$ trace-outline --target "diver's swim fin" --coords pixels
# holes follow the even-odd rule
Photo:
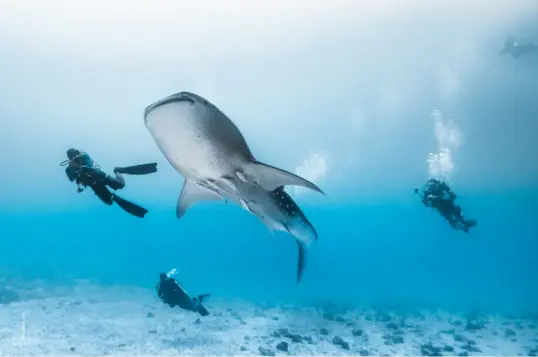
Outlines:
[[[475,227],[477,225],[477,221],[475,220],[469,220],[465,221],[465,224],[469,227]]]
[[[464,230],[467,234],[469,230],[469,228],[474,227],[478,224],[477,223],[476,220],[468,220],[463,222],[464,224]]]
[[[208,310],[200,303],[198,306],[198,308],[197,312],[202,316],[208,316],[209,314]]]
[[[116,202],[122,209],[131,214],[138,217],[143,218],[147,212],[148,214],[148,210],[135,204],[124,199],[116,195],[114,195],[114,202]]]
[[[157,163],[150,163],[148,164],[144,164],[132,166],[124,167],[116,167],[113,171],[121,174],[138,175],[142,175],[149,174],[157,172]]]
[[[467,220],[463,221],[460,221],[460,224],[459,229],[463,230],[466,234],[467,233],[469,232],[469,228],[475,227],[477,224],[476,220]]]

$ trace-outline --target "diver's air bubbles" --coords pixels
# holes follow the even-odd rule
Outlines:
[[[306,160],[299,166],[295,170],[295,174],[308,180],[317,185],[321,179],[326,175],[327,171],[327,166],[326,162],[324,158],[321,154],[314,153]],[[293,186],[291,187],[286,187],[285,189],[288,194],[293,197],[310,190],[305,188],[297,186]]]
[[[437,110],[433,110],[432,117],[434,120],[434,127],[438,150],[436,153],[429,153],[427,161],[429,168],[429,177],[441,179],[449,181],[453,172],[455,167],[452,156],[452,153],[460,147],[462,140],[462,134],[458,127],[451,121],[443,118],[442,113]]]
[[[450,149],[446,148],[442,148],[439,153],[430,153],[427,160],[429,167],[429,177],[431,178],[448,179],[453,171],[454,166]]]

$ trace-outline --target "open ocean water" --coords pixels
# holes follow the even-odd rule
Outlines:
[[[499,53],[511,36],[520,44],[538,45],[538,4],[534,0],[488,1],[329,1],[126,2],[0,1],[0,164],[0,356],[204,355],[449,355],[538,355],[538,100],[538,47],[520,56]],[[318,233],[318,240],[308,249],[303,279],[297,284],[297,245],[289,234],[269,231],[259,219],[232,202],[202,202],[192,206],[181,220],[176,218],[176,205],[184,180],[162,154],[143,123],[146,106],[180,90],[196,93],[211,101],[237,125],[257,160],[293,172],[317,184],[327,195],[294,187],[286,188]],[[150,210],[144,219],[131,216],[115,204],[107,207],[89,189],[79,194],[60,165],[70,147],[86,151],[110,175],[114,167],[157,162],[158,172],[145,176],[124,175],[127,185],[117,194]],[[468,233],[454,229],[432,208],[424,207],[414,191],[433,177],[445,180],[455,192],[465,217],[478,222]],[[161,272],[168,272],[192,295],[211,293],[204,301],[208,317],[162,303],[155,290]]]

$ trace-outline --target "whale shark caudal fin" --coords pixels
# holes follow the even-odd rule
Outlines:
[[[306,254],[306,245],[298,241],[297,240],[298,248],[298,261],[297,280],[297,284],[299,284],[301,280],[304,270],[305,266]]]
[[[178,219],[182,218],[186,211],[193,205],[197,202],[202,201],[216,201],[222,199],[219,195],[201,186],[194,181],[190,180],[185,180],[180,196],[179,196],[176,208],[176,216]]]
[[[302,278],[303,273],[304,271],[306,258],[307,246],[306,244],[298,240],[296,240],[296,242],[298,246],[298,259],[297,278],[296,283],[299,284]],[[291,236],[292,234],[287,225],[284,225],[284,227],[288,232]]]
[[[281,186],[300,186],[308,188],[323,194],[325,194],[320,188],[313,183],[299,176],[281,169],[257,161],[253,160],[248,163],[251,169],[256,173],[256,177],[259,181],[258,184],[264,189],[268,191],[272,191]]]

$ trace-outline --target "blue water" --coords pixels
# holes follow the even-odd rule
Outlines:
[[[525,189],[495,195],[467,193],[459,197],[466,213],[479,221],[479,225],[468,234],[450,229],[447,223],[433,211],[425,209],[409,191],[389,198],[380,197],[357,204],[326,206],[304,205],[304,211],[318,230],[319,240],[309,252],[304,279],[299,285],[295,284],[297,249],[292,239],[282,233],[272,236],[257,219],[235,206],[222,204],[202,204],[188,212],[183,221],[176,221],[173,207],[153,207],[144,220],[132,218],[116,207],[97,207],[63,212],[3,213],[1,225],[2,247],[2,266],[28,279],[38,278],[65,281],[80,278],[92,278],[103,284],[133,284],[150,287],[154,285],[159,272],[176,268],[180,270],[179,279],[194,291],[210,291],[219,296],[286,302],[306,303],[326,299],[334,302],[367,306],[377,302],[455,309],[483,308],[497,310],[534,307],[538,297],[536,256],[538,229],[534,223],[537,210],[538,191]]]
[[[53,18],[62,11],[44,6],[37,17],[14,5],[5,9],[23,25],[5,25],[0,44],[5,51],[0,60],[0,183],[0,274],[14,280],[72,284],[78,279],[90,279],[105,286],[121,284],[153,288],[160,272],[178,268],[177,278],[191,291],[208,291],[220,297],[305,305],[330,301],[341,305],[372,306],[379,304],[459,310],[481,309],[494,312],[535,308],[538,303],[538,162],[535,157],[538,150],[538,54],[518,60],[498,54],[507,35],[518,34],[538,43],[535,21],[538,7],[523,1],[483,14],[468,9],[409,13],[361,28],[360,20],[331,18],[333,28],[322,20],[330,11],[319,11],[319,20],[292,25],[274,20],[269,27],[227,19],[224,27],[201,33],[210,20],[187,22],[197,30],[187,31],[181,21],[159,9],[131,10],[118,21],[111,9],[103,20],[103,34],[90,24],[102,14],[90,6],[86,11],[71,9],[74,21]],[[325,157],[328,170],[315,181],[328,196],[307,192],[295,198],[320,235],[308,253],[303,281],[296,285],[297,245],[286,233],[271,234],[257,218],[229,203],[202,203],[190,209],[180,221],[175,216],[175,206],[183,180],[164,158],[141,121],[145,106],[170,94],[185,90],[199,93],[215,103],[237,124],[259,161],[292,171],[313,152]],[[150,209],[145,219],[133,218],[116,206],[106,207],[89,191],[78,195],[59,165],[70,146],[87,151],[108,173],[116,166],[158,161],[159,173],[146,177],[126,177],[127,185],[120,195]],[[436,108],[455,123],[463,139],[453,150],[449,180],[467,217],[479,222],[468,234],[452,229],[435,211],[423,207],[413,190],[429,178],[428,154],[442,149],[431,114]],[[142,25],[146,12],[151,13],[156,26]],[[223,43],[213,37],[222,30],[229,35]],[[279,26],[290,35],[277,37]],[[236,31],[237,22],[247,26]]]

